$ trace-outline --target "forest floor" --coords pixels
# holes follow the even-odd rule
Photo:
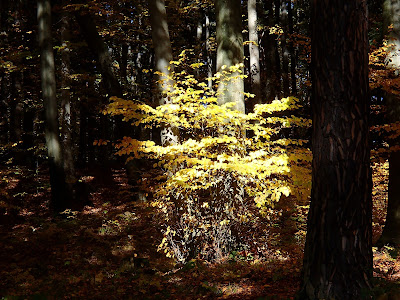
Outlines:
[[[24,167],[4,166],[0,169],[0,293],[1,299],[293,299],[299,286],[306,224],[306,208],[300,207],[291,210],[291,215],[276,226],[271,226],[271,241],[262,253],[233,253],[220,263],[209,263],[200,259],[192,260],[184,265],[179,265],[156,250],[162,239],[159,229],[159,224],[154,208],[144,202],[132,201],[132,197],[124,170],[118,167],[109,169],[95,168],[82,170],[83,179],[90,187],[90,199],[93,204],[62,218],[54,218],[48,208],[50,194],[48,172],[44,167],[35,172]],[[398,250],[388,247],[374,249],[374,260],[375,292],[386,299],[389,294],[400,294],[398,287],[400,272],[400,257]],[[374,240],[378,238],[384,223],[386,205],[385,194],[387,187],[387,166],[381,164],[374,167]]]

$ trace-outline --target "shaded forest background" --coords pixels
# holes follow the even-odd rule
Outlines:
[[[0,295],[5,299],[101,298],[120,299],[292,299],[299,288],[311,188],[311,41],[309,0],[240,1],[51,1],[51,31],[45,32],[38,24],[44,24],[40,12],[50,1],[0,1],[0,230],[2,245],[0,252]],[[400,269],[396,245],[400,242],[396,222],[397,200],[398,144],[398,65],[396,59],[399,20],[382,1],[369,1],[369,80],[371,96],[370,128],[373,212],[372,227],[374,259],[375,294],[393,298],[398,294],[397,281]],[[54,56],[54,99],[44,91],[43,61],[46,46]],[[60,160],[48,149],[58,138]],[[388,211],[393,217],[386,234],[382,235]],[[49,113],[51,104],[55,123],[49,127]],[[235,42],[219,49],[232,36]],[[224,11],[234,17],[223,19]]]

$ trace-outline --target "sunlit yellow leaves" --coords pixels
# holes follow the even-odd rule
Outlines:
[[[272,26],[274,27],[270,27],[269,30],[269,34],[280,35],[284,34],[283,33],[283,29],[279,26]]]
[[[307,148],[308,140],[280,138],[282,129],[296,127],[310,127],[312,121],[295,116],[295,111],[302,107],[299,100],[293,97],[276,100],[269,104],[256,105],[254,112],[247,115],[231,109],[233,104],[217,105],[218,92],[209,89],[207,82],[201,82],[194,76],[196,69],[202,67],[202,63],[194,62],[188,64],[189,51],[182,51],[178,60],[171,63],[174,67],[170,75],[161,74],[165,84],[174,83],[167,90],[168,103],[153,107],[141,101],[110,97],[110,103],[103,113],[122,116],[124,121],[150,128],[166,126],[173,126],[179,129],[181,136],[180,143],[162,147],[151,141],[142,141],[126,137],[116,143],[117,155],[124,155],[131,158],[145,158],[153,160],[150,166],[161,175],[152,178],[151,186],[154,198],[151,204],[159,209],[166,223],[164,235],[158,249],[180,261],[186,260],[185,249],[195,242],[200,244],[207,238],[209,243],[219,235],[227,234],[231,227],[241,223],[255,222],[248,207],[257,206],[263,215],[267,215],[272,207],[283,197],[297,197],[303,201],[308,199],[310,188],[310,173],[311,151]],[[224,80],[227,74],[236,73],[241,77],[243,65],[229,67],[225,66],[212,79],[215,84]],[[253,97],[250,93],[245,97]],[[246,132],[251,133],[246,137]]]
[[[230,220],[225,219],[221,221],[220,224],[222,226],[228,225],[230,222]]]
[[[275,112],[301,108],[301,104],[298,104],[298,99],[294,97],[287,97],[289,98],[284,98],[280,100],[273,100],[272,103],[268,104],[259,104],[254,107],[255,114],[260,115],[263,113],[271,114]]]
[[[244,46],[252,44],[250,45],[260,46],[256,43],[258,42],[252,41],[244,41],[243,44]]]

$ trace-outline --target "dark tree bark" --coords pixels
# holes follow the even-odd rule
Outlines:
[[[124,43],[121,47],[121,51],[120,68],[120,75],[122,79],[122,81],[126,86],[127,82],[127,75],[128,57],[128,44]]]
[[[46,142],[49,162],[51,191],[51,204],[53,209],[57,212],[63,211],[67,206],[68,195],[66,193],[65,175],[62,151],[62,147],[60,143],[56,94],[55,68],[51,32],[51,5],[50,0],[38,0],[37,15],[39,26],[39,45],[41,49],[41,77],[43,98],[44,102],[45,118],[45,130]]]
[[[288,7],[292,4],[286,0],[281,0],[280,7],[281,7],[280,12],[280,17],[281,25],[284,31],[281,37],[282,62],[282,72],[283,94],[284,97],[288,97],[290,93],[289,67],[289,48],[287,44],[287,39],[289,31],[288,14]]]
[[[95,24],[91,16],[88,12],[83,11],[75,13],[75,17],[80,27],[82,35],[83,35],[91,51],[95,56],[101,72],[103,82],[108,93],[108,97],[112,96],[123,97],[123,92],[113,67],[113,60],[110,54],[108,46],[98,32]],[[113,132],[116,128],[112,125],[112,121],[108,117],[100,116],[99,121],[100,124],[95,125],[101,130],[97,138],[109,140],[111,139],[114,133]],[[98,154],[97,157],[93,156],[94,152],[89,151],[89,161],[99,159],[105,163],[111,155],[111,144],[100,148],[96,148]],[[88,147],[93,148],[93,144],[89,144]],[[121,124],[118,124],[117,128],[121,128]]]
[[[381,237],[379,243],[388,243],[394,245],[400,245],[400,151],[391,150],[389,158],[389,173],[388,196],[388,201],[387,214],[385,226]],[[390,45],[387,60],[387,67],[393,76],[399,76],[400,60],[399,54],[400,46],[400,0],[386,0],[383,5],[384,27],[384,33],[387,37]],[[387,111],[386,118],[388,122],[393,123],[400,121],[400,97],[386,90],[385,98],[387,106]],[[400,140],[397,138],[388,142],[391,147],[399,145]],[[393,24],[393,29],[389,31],[388,27]]]
[[[270,34],[269,29],[275,25],[274,18],[273,0],[267,0],[263,2],[264,4],[264,10],[268,13],[265,17],[267,24],[268,28],[264,34],[262,41],[261,41],[264,52],[264,67],[261,71],[263,72],[262,76],[263,80],[264,89],[263,91],[266,102],[269,103],[276,98],[280,98],[280,92],[279,65],[276,63],[279,63],[279,56],[277,57],[278,52],[277,47],[276,35]]]
[[[64,167],[66,175],[67,188],[71,191],[76,180],[75,171],[75,166],[72,135],[72,106],[70,88],[69,75],[71,74],[70,67],[70,49],[69,45],[70,37],[70,15],[64,12],[61,17],[61,38],[62,42],[61,59],[61,128],[63,140],[63,147]]]
[[[88,159],[88,139],[87,135],[88,127],[88,111],[87,104],[85,103],[80,103],[79,116],[79,125],[80,123],[79,132],[78,154],[78,164],[82,166],[87,164]]]
[[[372,213],[370,155],[368,136],[369,125],[368,62],[367,14],[365,0],[312,0],[312,73],[313,93],[312,98],[313,120],[312,151],[313,151],[311,204],[309,214],[300,299],[359,299],[366,298],[371,286],[372,271],[371,218]]]
[[[292,97],[297,95],[297,90],[296,69],[296,60],[297,62],[296,55],[296,50],[294,46],[293,40],[293,36],[289,47],[290,53],[290,66],[291,72],[290,70],[291,76],[291,93]],[[291,3],[291,1],[289,1],[288,6],[288,17],[289,35],[293,35],[294,31],[294,18],[293,9]]]
[[[96,56],[97,61],[99,65],[109,96],[113,96],[122,97],[122,89],[113,69],[113,61],[111,57],[109,52],[108,47],[99,34],[91,16],[88,13],[84,14],[79,12],[74,15],[80,27],[82,35],[83,35],[90,49]]]
[[[22,71],[20,72],[14,72],[11,76],[12,80],[11,91],[11,95],[10,126],[10,140],[15,143],[21,141],[22,131],[22,125],[23,111],[24,107],[22,101],[21,103],[21,98],[20,94],[23,94],[22,87],[22,80],[21,75]]]

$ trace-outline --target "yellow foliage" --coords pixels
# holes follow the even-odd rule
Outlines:
[[[140,141],[125,136],[117,145],[117,154],[137,158],[145,157],[157,161],[152,168],[160,168],[168,175],[165,180],[161,180],[156,188],[154,203],[163,212],[166,224],[165,235],[158,249],[184,262],[193,250],[204,248],[204,243],[213,244],[217,238],[225,237],[225,241],[218,244],[222,251],[227,251],[231,242],[229,238],[232,228],[237,227],[241,224],[256,222],[258,218],[248,208],[255,204],[264,215],[282,197],[296,196],[302,201],[306,201],[309,194],[310,184],[310,168],[311,154],[309,149],[303,146],[308,142],[303,140],[277,138],[282,129],[297,126],[310,126],[312,121],[290,115],[274,116],[276,112],[292,111],[300,108],[299,101],[293,97],[276,100],[269,104],[256,105],[254,113],[246,115],[231,109],[232,102],[221,106],[217,105],[217,95],[202,82],[198,82],[192,73],[200,64],[186,64],[187,54],[184,50],[177,61],[171,62],[175,67],[169,78],[174,84],[167,95],[172,103],[154,108],[141,102],[112,97],[110,104],[104,113],[115,115],[122,115],[123,119],[136,126],[161,127],[166,125],[179,128],[181,143],[167,146],[160,146],[151,141]],[[243,66],[236,66],[222,72],[238,72]],[[217,82],[226,76],[216,75],[212,79]],[[247,137],[243,136],[243,131],[250,133]]]

